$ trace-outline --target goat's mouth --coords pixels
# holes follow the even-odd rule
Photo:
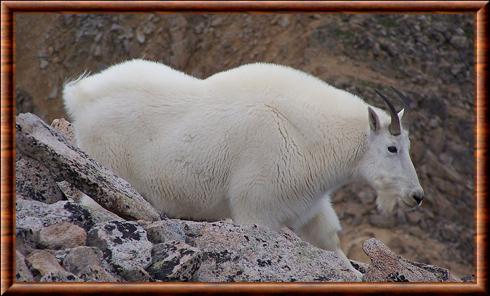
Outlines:
[[[397,208],[406,211],[412,211],[417,209],[421,205],[416,203],[416,201],[412,199],[407,196],[404,196],[398,193],[388,192],[378,192],[376,201],[378,209],[382,212],[386,214],[390,214],[394,213]]]
[[[412,209],[417,208],[422,204],[419,204],[413,199],[407,196],[408,197],[403,197],[399,198],[400,203],[404,209]]]

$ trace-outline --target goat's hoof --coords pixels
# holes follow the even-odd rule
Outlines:
[[[359,271],[353,268],[353,270],[352,270],[356,277],[356,280],[354,281],[358,282],[362,282],[363,280],[363,275],[364,277],[363,273],[362,273]]]

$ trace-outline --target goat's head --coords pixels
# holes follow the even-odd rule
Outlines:
[[[420,184],[413,164],[409,155],[410,141],[408,135],[408,131],[403,128],[401,122],[404,111],[404,109],[397,113],[395,109],[388,99],[381,92],[376,91],[379,96],[383,99],[388,107],[391,119],[391,122],[383,122],[373,108],[368,107],[369,130],[367,150],[361,161],[359,169],[362,177],[376,190],[378,196],[377,201],[378,208],[386,212],[392,212],[397,204],[404,208],[412,208],[421,205],[424,195],[423,189]]]

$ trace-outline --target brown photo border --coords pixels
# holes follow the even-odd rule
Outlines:
[[[29,293],[53,295],[58,294],[107,294],[122,293],[126,294],[143,293],[148,294],[213,293],[228,293],[235,292],[263,294],[268,293],[326,293],[330,292],[355,294],[360,293],[415,293],[419,292],[444,293],[488,293],[486,275],[486,227],[488,220],[486,196],[487,126],[486,120],[487,104],[487,66],[488,48],[487,37],[488,1],[280,1],[177,1],[161,2],[155,1],[135,2],[113,1],[94,2],[86,1],[70,2],[56,1],[48,2],[22,1],[6,1],[1,3],[1,251],[1,294],[25,294]],[[476,137],[475,145],[476,171],[475,177],[477,210],[476,215],[476,283],[411,283],[407,284],[387,283],[194,283],[23,283],[14,282],[15,252],[15,227],[14,178],[15,140],[14,123],[15,119],[14,88],[14,54],[15,50],[14,29],[14,14],[28,12],[103,13],[167,12],[172,13],[182,12],[233,13],[245,12],[258,13],[401,13],[474,13],[475,19],[476,123],[474,130]]]

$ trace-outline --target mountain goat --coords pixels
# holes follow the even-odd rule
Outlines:
[[[333,87],[310,75],[288,67],[271,64],[250,64],[216,74],[206,79],[198,79],[158,63],[141,60],[132,60],[111,67],[100,73],[68,83],[63,92],[65,105],[73,120],[78,144],[90,155],[112,169],[132,184],[155,208],[171,217],[198,220],[214,220],[230,218],[237,224],[260,224],[276,230],[287,226],[305,240],[321,248],[335,251],[353,269],[339,246],[338,232],[340,228],[339,220],[330,203],[329,195],[341,185],[360,179],[366,180],[377,192],[377,204],[381,209],[390,212],[397,204],[403,207],[416,207],[423,200],[423,192],[410,157],[408,132],[401,125],[402,110],[398,115],[388,100],[381,94],[389,108],[389,115],[380,109],[369,105],[355,95]]]

